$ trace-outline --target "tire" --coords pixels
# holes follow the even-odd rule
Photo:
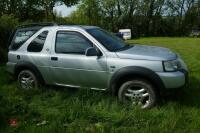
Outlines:
[[[128,81],[122,84],[120,88],[119,87],[118,96],[119,100],[124,103],[132,104],[138,106],[143,109],[148,109],[154,107],[156,104],[158,96],[155,90],[155,89],[152,84],[145,80],[141,79],[133,79],[135,80]]]
[[[18,75],[18,85],[20,88],[25,90],[36,89],[39,87],[39,83],[37,78],[33,72],[29,70],[22,70]]]

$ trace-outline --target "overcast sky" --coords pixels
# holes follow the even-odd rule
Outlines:
[[[76,6],[68,7],[64,5],[60,6],[58,6],[54,7],[54,10],[56,10],[58,14],[61,13],[63,17],[67,16],[71,13],[76,10]]]

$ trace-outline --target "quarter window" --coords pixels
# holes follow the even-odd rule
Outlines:
[[[45,31],[43,32],[36,37],[29,45],[27,49],[28,52],[41,52],[43,48],[46,38],[48,34],[48,31]]]
[[[84,36],[81,34],[77,32],[60,31],[58,32],[57,33],[56,41],[56,45],[55,49],[56,53],[60,53],[77,54],[85,54],[86,49],[90,47],[92,47],[92,43]]]

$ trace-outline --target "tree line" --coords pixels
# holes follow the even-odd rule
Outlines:
[[[1,0],[0,3],[0,16],[4,14],[12,14],[16,17],[19,18],[20,21],[24,21],[29,20],[36,21],[51,20],[56,18],[54,17],[56,17],[54,12],[53,9],[56,6],[62,5],[71,6],[77,4],[79,0]]]
[[[71,24],[75,24],[96,25],[104,28],[110,31],[115,32],[122,28],[130,28],[135,36],[186,36],[191,33],[192,30],[200,30],[200,0],[0,0],[0,16],[7,14],[11,14],[21,22],[28,21],[26,22],[51,21],[57,21],[62,23]],[[54,12],[53,7],[60,5],[64,5],[71,6],[78,3],[77,10],[67,17],[63,18],[58,13]]]

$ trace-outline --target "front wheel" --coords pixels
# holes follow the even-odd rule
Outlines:
[[[135,80],[128,81],[123,84],[122,85],[119,90],[118,95],[119,100],[123,102],[124,103],[132,104],[138,106],[143,109],[151,108],[156,105],[157,99],[157,95],[155,89],[152,85],[152,84],[145,80],[141,79],[133,79]]]

